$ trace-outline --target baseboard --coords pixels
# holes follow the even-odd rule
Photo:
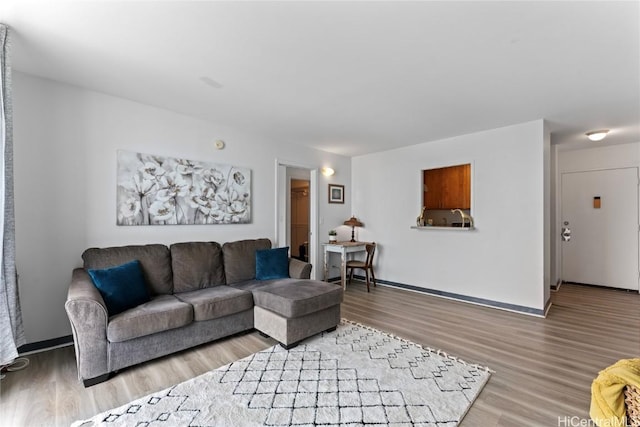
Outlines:
[[[545,307],[544,314],[545,319],[552,305],[551,299],[549,299],[546,304]]]
[[[385,280],[376,278],[376,283],[382,285],[399,288],[448,299],[504,310],[538,317],[545,317],[546,311],[548,307],[544,309],[539,309],[496,301],[459,294],[438,290],[420,287],[412,285]],[[365,280],[365,276],[353,275],[360,280]]]
[[[72,335],[69,335],[61,337],[47,340],[31,343],[26,344],[18,347],[18,353],[22,356],[29,354],[66,346],[73,344],[73,340]]]

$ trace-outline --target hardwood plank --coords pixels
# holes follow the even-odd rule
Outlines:
[[[640,352],[640,295],[630,292],[584,286],[564,285],[552,297],[553,305],[547,319],[542,319],[420,295],[415,293],[380,287],[376,290],[377,296],[367,295],[363,288],[356,286],[349,289],[352,298],[357,292],[359,301],[349,297],[343,306],[345,316],[432,347],[441,348],[468,361],[487,365],[496,371],[462,424],[463,426],[492,425],[558,425],[558,417],[573,416],[588,419],[590,384],[600,370],[621,358],[637,357]]]
[[[588,420],[590,384],[600,370],[622,358],[638,357],[640,353],[640,295],[631,292],[566,284],[552,294],[553,305],[547,318],[543,319],[435,297],[379,285],[367,293],[365,283],[355,282],[348,286],[342,309],[343,317],[377,328],[435,349],[441,349],[466,361],[490,367],[495,372],[463,421],[462,427],[491,426],[556,426],[559,418],[576,416]],[[28,356],[32,362],[26,370],[8,373],[0,385],[0,426],[58,425],[63,426],[196,376],[275,344],[274,340],[261,337],[256,331],[207,344],[123,370],[107,382],[85,389],[77,379],[73,347],[66,347]]]

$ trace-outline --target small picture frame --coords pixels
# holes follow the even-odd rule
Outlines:
[[[344,204],[344,185],[328,184],[328,203]]]

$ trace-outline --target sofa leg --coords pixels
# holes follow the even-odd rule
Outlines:
[[[289,350],[295,347],[300,344],[303,340],[301,340],[294,343],[288,344],[279,343],[281,347],[285,349],[285,350]],[[332,332],[336,330],[338,326],[334,326],[326,330],[324,331],[326,332]]]
[[[298,346],[301,341],[297,341],[297,342],[289,344],[287,344],[279,343],[281,347],[285,349],[285,350],[289,350],[297,346]]]
[[[111,376],[111,373],[107,373],[100,376],[94,378],[83,380],[84,387],[86,388],[103,382],[108,380]]]

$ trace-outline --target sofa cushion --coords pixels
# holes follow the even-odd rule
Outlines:
[[[271,248],[271,243],[269,239],[264,239],[246,240],[225,243],[222,248],[226,281],[227,284],[237,283],[242,281],[254,279],[256,270],[255,257],[255,252],[259,250]]]
[[[171,259],[173,275],[173,289],[174,293],[185,292],[213,286],[224,285],[225,280],[221,247],[217,242],[188,242],[186,243],[177,243],[170,246]]]
[[[289,246],[280,248],[257,250],[255,255],[256,259],[256,280],[269,280],[289,277]]]
[[[194,318],[195,321],[201,321],[215,319],[248,310],[253,307],[253,298],[250,292],[237,289],[225,285],[194,291],[175,294],[174,296],[183,301],[193,306]]]
[[[262,288],[269,285],[279,283],[295,283],[299,281],[299,279],[289,278],[280,279],[266,280],[262,281],[254,279],[240,282],[229,285],[234,288],[252,292],[253,290],[257,289]]]
[[[343,299],[343,290],[341,286],[325,282],[313,280],[278,282],[257,288],[252,290],[255,305],[276,313],[287,318],[295,318],[319,311],[341,303]]]
[[[153,245],[130,246],[103,248],[91,248],[86,250],[82,255],[85,269],[102,269],[117,266],[133,260],[139,260],[149,290],[151,294],[171,294],[173,289],[171,263],[169,250],[166,246],[158,244],[151,244]]]
[[[128,310],[110,318],[107,328],[107,339],[111,342],[120,342],[184,326],[193,321],[193,309],[191,305],[184,302],[171,295],[160,295],[151,299],[151,301]]]
[[[138,259],[121,265],[104,269],[89,269],[87,272],[104,300],[109,316],[112,316],[141,304],[148,302],[150,299],[146,286],[144,277]]]

